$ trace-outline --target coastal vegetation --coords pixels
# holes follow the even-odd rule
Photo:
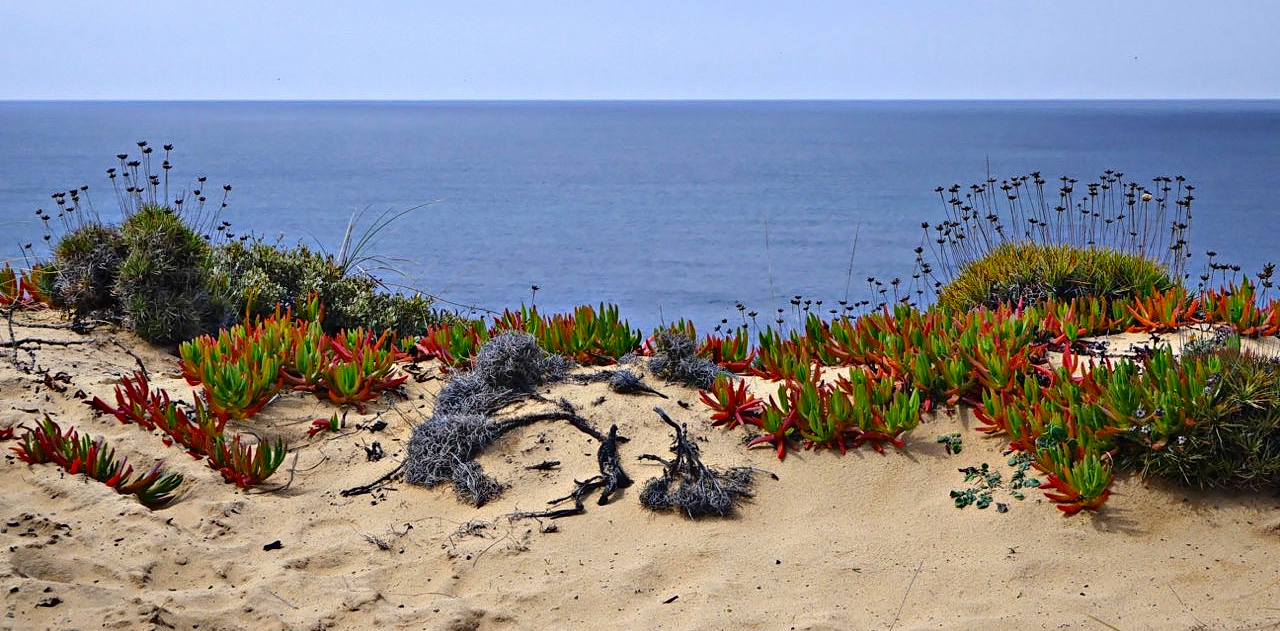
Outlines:
[[[566,402],[549,412],[499,419],[495,414],[513,401],[538,399],[537,387],[566,379],[574,366],[605,368],[584,380],[618,381],[617,392],[657,393],[615,364],[634,362],[659,380],[697,388],[711,427],[746,431],[745,445],[770,449],[780,459],[797,450],[909,450],[926,414],[971,409],[978,431],[1003,440],[1020,466],[1015,498],[1036,487],[1066,515],[1102,507],[1118,472],[1131,471],[1193,486],[1256,489],[1280,485],[1280,362],[1241,350],[1240,340],[1280,334],[1280,302],[1266,299],[1272,268],[1249,277],[1224,277],[1240,270],[1213,260],[1194,290],[1185,285],[1193,187],[1180,178],[1159,177],[1147,188],[1109,170],[1090,185],[1065,177],[1054,195],[1039,174],[939,190],[947,216],[926,229],[909,288],[868,280],[883,300],[821,314],[796,296],[796,325],[720,327],[700,338],[691,321],[658,327],[647,339],[607,303],[546,315],[531,304],[477,321],[438,311],[428,298],[390,293],[358,265],[369,234],[333,255],[233,235],[198,187],[168,204],[169,145],[164,150],[161,176],[150,172],[152,148],[140,142],[143,157],[110,172],[123,220],[114,226],[94,215],[83,188],[56,196],[59,214],[38,216],[63,228],[46,266],[0,271],[0,306],[64,308],[72,318],[119,320],[148,342],[178,345],[177,369],[197,391],[189,407],[150,385],[144,372],[120,380],[113,403],[94,397],[92,406],[126,424],[160,432],[239,487],[260,486],[278,470],[290,449],[282,439],[228,433],[227,423],[247,424],[286,390],[312,393],[332,405],[359,408],[401,388],[410,363],[434,360],[448,379],[431,415],[412,431],[405,462],[392,473],[428,487],[449,481],[461,500],[479,506],[501,495],[503,484],[484,473],[474,458],[507,431],[536,422],[564,421],[599,442],[599,474],[574,486],[574,508],[524,515],[558,517],[582,512],[584,496],[599,489],[603,503],[631,482],[619,461],[617,428],[596,430]],[[640,500],[653,509],[678,508],[687,515],[725,515],[750,493],[751,470],[707,467],[679,424],[657,412],[675,432],[672,461],[659,458],[665,473],[646,484]],[[91,476],[158,509],[182,481],[154,469],[136,480],[103,444],[49,422],[27,430],[15,451],[26,463],[50,462]],[[1190,329],[1199,336],[1179,354],[1155,339],[1129,353],[1115,353],[1090,339],[1123,332],[1153,335]],[[978,471],[976,486],[952,496],[957,505],[987,506],[999,480]],[[338,413],[312,422],[314,432],[341,428]],[[957,436],[945,438],[949,453],[961,449]],[[1208,286],[1217,272],[1224,272],[1221,287]],[[387,227],[384,214],[372,231]]]
[[[183,476],[165,472],[160,461],[148,470],[136,476],[126,459],[116,459],[114,450],[102,438],[96,439],[87,434],[81,435],[73,427],[63,431],[56,422],[46,416],[39,425],[26,429],[20,437],[8,436],[19,440],[19,445],[11,449],[22,462],[30,464],[52,463],[73,475],[80,474],[100,482],[123,495],[134,495],[140,503],[149,508],[163,508],[175,499],[174,491],[183,483]]]
[[[210,200],[206,177],[198,177],[191,187],[170,198],[171,145],[165,145],[159,156],[147,142],[138,142],[139,156],[117,155],[117,166],[107,170],[120,223],[108,222],[90,201],[87,185],[52,195],[57,213],[36,210],[52,248],[52,259],[45,264],[49,301],[80,319],[120,321],[151,343],[173,344],[232,325],[247,316],[268,316],[279,304],[297,310],[315,293],[326,305],[325,331],[331,334],[347,328],[363,327],[410,336],[453,316],[438,310],[426,296],[385,291],[384,283],[360,267],[370,259],[364,252],[387,225],[387,215],[382,216],[358,236],[351,236],[355,223],[348,229],[349,246],[332,255],[315,251],[304,245],[288,247],[264,242],[260,237],[234,234],[231,223],[222,219],[232,187],[222,186],[220,202]]]

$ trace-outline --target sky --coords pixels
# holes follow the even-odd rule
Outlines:
[[[785,99],[1280,98],[1280,1],[1272,0],[989,0],[839,0],[812,2],[777,0],[549,0],[487,1],[171,0],[159,1],[0,0],[0,99],[461,99]]]

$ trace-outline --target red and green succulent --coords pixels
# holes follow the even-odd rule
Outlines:
[[[195,458],[206,458],[209,466],[220,472],[227,481],[245,487],[261,484],[278,468],[287,450],[282,438],[272,442],[260,441],[256,446],[245,444],[239,435],[226,439],[224,431],[226,419],[211,412],[198,397],[189,413],[170,399],[169,394],[163,389],[150,390],[145,374],[137,373],[131,378],[125,376],[115,390],[116,406],[96,397],[91,401],[94,408],[112,415],[125,424],[137,424],[149,430],[159,430],[164,433],[166,444],[178,443]]]
[[[121,494],[136,496],[139,502],[151,509],[163,508],[174,500],[176,491],[183,481],[183,475],[165,472],[162,462],[157,462],[146,471],[135,476],[133,467],[129,465],[126,458],[117,459],[113,448],[109,447],[103,438],[94,438],[87,434],[80,435],[74,427],[64,431],[50,417],[46,416],[35,428],[28,428],[21,437],[19,445],[11,448],[20,460],[29,464],[53,463],[73,475],[83,474],[106,485]]]

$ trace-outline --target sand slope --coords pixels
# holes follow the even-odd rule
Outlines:
[[[1280,502],[1268,495],[1195,492],[1125,477],[1101,513],[1064,518],[1033,490],[1022,502],[997,494],[1009,511],[956,509],[947,492],[965,486],[958,468],[988,463],[1006,468],[1001,441],[970,431],[966,413],[933,417],[908,439],[908,452],[793,453],[780,463],[769,449],[744,450],[744,432],[711,428],[693,389],[661,386],[671,399],[613,394],[602,385],[556,385],[544,394],[567,398],[602,431],[614,422],[630,441],[620,448],[625,468],[640,483],[657,474],[658,464],[634,460],[639,453],[667,454],[671,434],[651,410],[656,403],[690,426],[709,465],[756,465],[781,479],[759,478],[756,497],[736,518],[694,521],[642,509],[633,486],[607,507],[589,503],[585,515],[558,520],[507,520],[512,511],[538,510],[596,472],[595,443],[566,425],[544,422],[507,434],[480,458],[487,472],[510,486],[501,499],[478,510],[457,502],[450,487],[428,489],[397,483],[371,496],[341,497],[340,490],[375,480],[399,462],[411,427],[428,413],[441,380],[410,381],[407,396],[349,414],[344,432],[305,438],[308,422],[332,411],[309,395],[288,393],[251,422],[255,432],[288,437],[295,451],[276,478],[289,486],[270,492],[238,492],[213,471],[145,431],[93,413],[75,393],[108,397],[118,377],[137,368],[131,348],[152,373],[153,384],[190,398],[172,355],[107,326],[85,336],[21,323],[57,325],[55,315],[20,313],[15,336],[71,341],[69,346],[40,346],[33,356],[40,370],[67,374],[66,392],[51,391],[40,374],[16,371],[8,352],[0,365],[0,426],[36,421],[46,412],[59,422],[106,438],[138,467],[159,456],[188,477],[181,500],[155,513],[81,476],[67,476],[51,465],[27,466],[9,455],[0,466],[0,577],[5,629],[890,629],[1242,629],[1280,626]],[[947,456],[935,435],[963,431],[963,452]],[[365,448],[377,441],[387,456],[370,463]],[[563,462],[555,471],[526,470],[544,459]],[[530,412],[546,404],[526,403],[508,413]],[[388,424],[379,432],[359,428],[379,419]]]

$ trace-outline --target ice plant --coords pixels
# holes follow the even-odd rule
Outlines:
[[[260,442],[256,445],[243,444],[241,435],[236,435],[228,441],[224,435],[219,434],[210,442],[208,460],[210,466],[218,471],[226,481],[242,488],[259,485],[272,475],[282,463],[287,451],[283,438],[272,442]]]
[[[296,390],[315,390],[321,382],[323,372],[328,366],[330,354],[330,338],[324,334],[319,321],[312,321],[305,324],[300,324],[292,330],[293,341],[290,345],[290,360],[285,363],[282,374],[284,381]]]
[[[140,503],[152,509],[164,507],[174,500],[174,491],[184,482],[182,475],[166,473],[162,468],[163,462],[158,462],[145,472],[135,476],[126,458],[116,459],[114,450],[108,446],[103,438],[95,439],[88,434],[79,435],[75,428],[68,428],[65,432],[47,415],[42,422],[33,429],[27,429],[18,446],[10,448],[20,460],[29,464],[53,463],[74,475],[82,473],[125,495],[135,495]]]
[[[212,362],[204,368],[202,382],[204,394],[213,413],[222,418],[246,419],[265,407],[281,388],[283,380],[280,374],[281,362],[279,357],[265,355],[255,358],[243,358],[239,360],[218,363]]]
[[[181,344],[179,348],[183,376],[191,385],[200,385],[211,410],[222,418],[246,419],[262,409],[278,393],[284,381],[281,371],[290,343],[289,329],[292,319],[288,314],[281,315],[278,310],[276,315],[265,320],[237,325],[219,332],[217,337],[204,335]]]
[[[1180,327],[1203,322],[1203,318],[1198,315],[1200,301],[1187,296],[1186,291],[1179,286],[1164,292],[1157,292],[1145,297],[1137,297],[1126,307],[1135,322],[1126,328],[1131,332],[1161,333],[1173,331]]]
[[[919,391],[912,389],[908,392],[899,389],[893,377],[880,373],[874,373],[868,369],[855,367],[836,380],[835,389],[846,398],[853,413],[850,419],[853,438],[852,447],[869,444],[880,453],[886,443],[900,449],[904,447],[902,435],[918,426],[922,402]]]
[[[699,391],[700,400],[714,411],[711,416],[713,426],[724,425],[728,430],[741,425],[760,425],[760,413],[763,407],[762,400],[748,393],[746,383],[741,380],[735,380],[723,375],[716,379],[710,391]]]
[[[1053,299],[1048,300],[1044,307],[1045,314],[1040,326],[1051,336],[1050,343],[1055,346],[1075,343],[1083,337],[1104,334],[1123,329],[1127,324],[1120,325],[1112,318],[1107,299],[1087,296],[1064,301]],[[1127,311],[1127,300],[1116,299],[1109,302]]]
[[[489,333],[481,321],[457,321],[431,327],[416,343],[416,349],[427,359],[438,359],[442,364],[441,370],[446,371],[470,367],[480,346],[490,338]]]
[[[1093,453],[1080,453],[1067,442],[1058,442],[1037,450],[1035,466],[1046,474],[1045,480],[1039,484],[1047,499],[1052,500],[1065,515],[1073,515],[1085,509],[1096,510],[1109,498],[1112,479],[1112,462],[1110,456]]]
[[[710,359],[729,371],[736,374],[744,374],[748,372],[755,357],[755,351],[751,349],[746,327],[739,327],[732,333],[725,336],[707,335],[700,350],[699,354]]]
[[[313,437],[319,433],[328,432],[337,433],[343,427],[343,423],[340,419],[339,414],[335,412],[329,419],[316,419],[311,422],[311,426],[307,432],[307,437]]]
[[[1203,297],[1203,305],[1206,321],[1212,323],[1226,323],[1242,336],[1251,337],[1271,336],[1280,333],[1280,305],[1273,301],[1265,307],[1259,307],[1255,288],[1252,282],[1246,277],[1238,286],[1233,283],[1226,289],[1206,291]]]
[[[756,357],[750,369],[752,374],[773,381],[779,381],[793,377],[803,370],[807,370],[813,361],[807,350],[793,341],[786,339],[769,327],[760,333]]]
[[[212,413],[198,397],[190,414],[171,400],[167,392],[162,389],[149,390],[148,382],[142,373],[136,373],[132,379],[125,377],[115,390],[116,406],[96,397],[92,401],[93,407],[112,415],[125,424],[138,424],[147,429],[158,429],[164,433],[166,444],[178,443],[194,457],[207,459],[208,465],[221,473],[226,480],[242,487],[261,483],[275,471],[287,451],[283,440],[261,444],[256,448],[242,444],[241,437],[237,435],[228,440],[223,433],[226,419]]]
[[[642,339],[639,332],[631,328],[628,322],[620,318],[618,306],[601,303],[597,309],[589,305],[578,306],[569,314],[539,315],[534,308],[522,308],[519,316],[506,316],[495,323],[495,332],[505,326],[522,325],[524,331],[534,335],[541,347],[549,353],[568,357],[583,365],[611,364],[624,355],[639,351]]]
[[[774,447],[779,461],[785,458],[787,442],[797,430],[799,416],[795,408],[794,397],[798,396],[798,392],[784,384],[778,387],[777,398],[770,397],[761,414],[760,426],[764,433],[748,442],[747,447],[769,445]]]
[[[396,364],[407,357],[397,350],[388,331],[375,338],[372,332],[366,329],[355,329],[341,332],[329,340],[327,345],[333,356],[319,372],[319,383],[330,400],[337,404],[358,404],[372,400],[382,392],[399,386],[407,379],[407,375],[397,373]]]
[[[27,271],[14,271],[7,262],[0,270],[0,306],[16,306],[24,308],[35,308],[49,305],[49,299],[41,290],[37,280],[40,275],[47,273],[38,264]]]

